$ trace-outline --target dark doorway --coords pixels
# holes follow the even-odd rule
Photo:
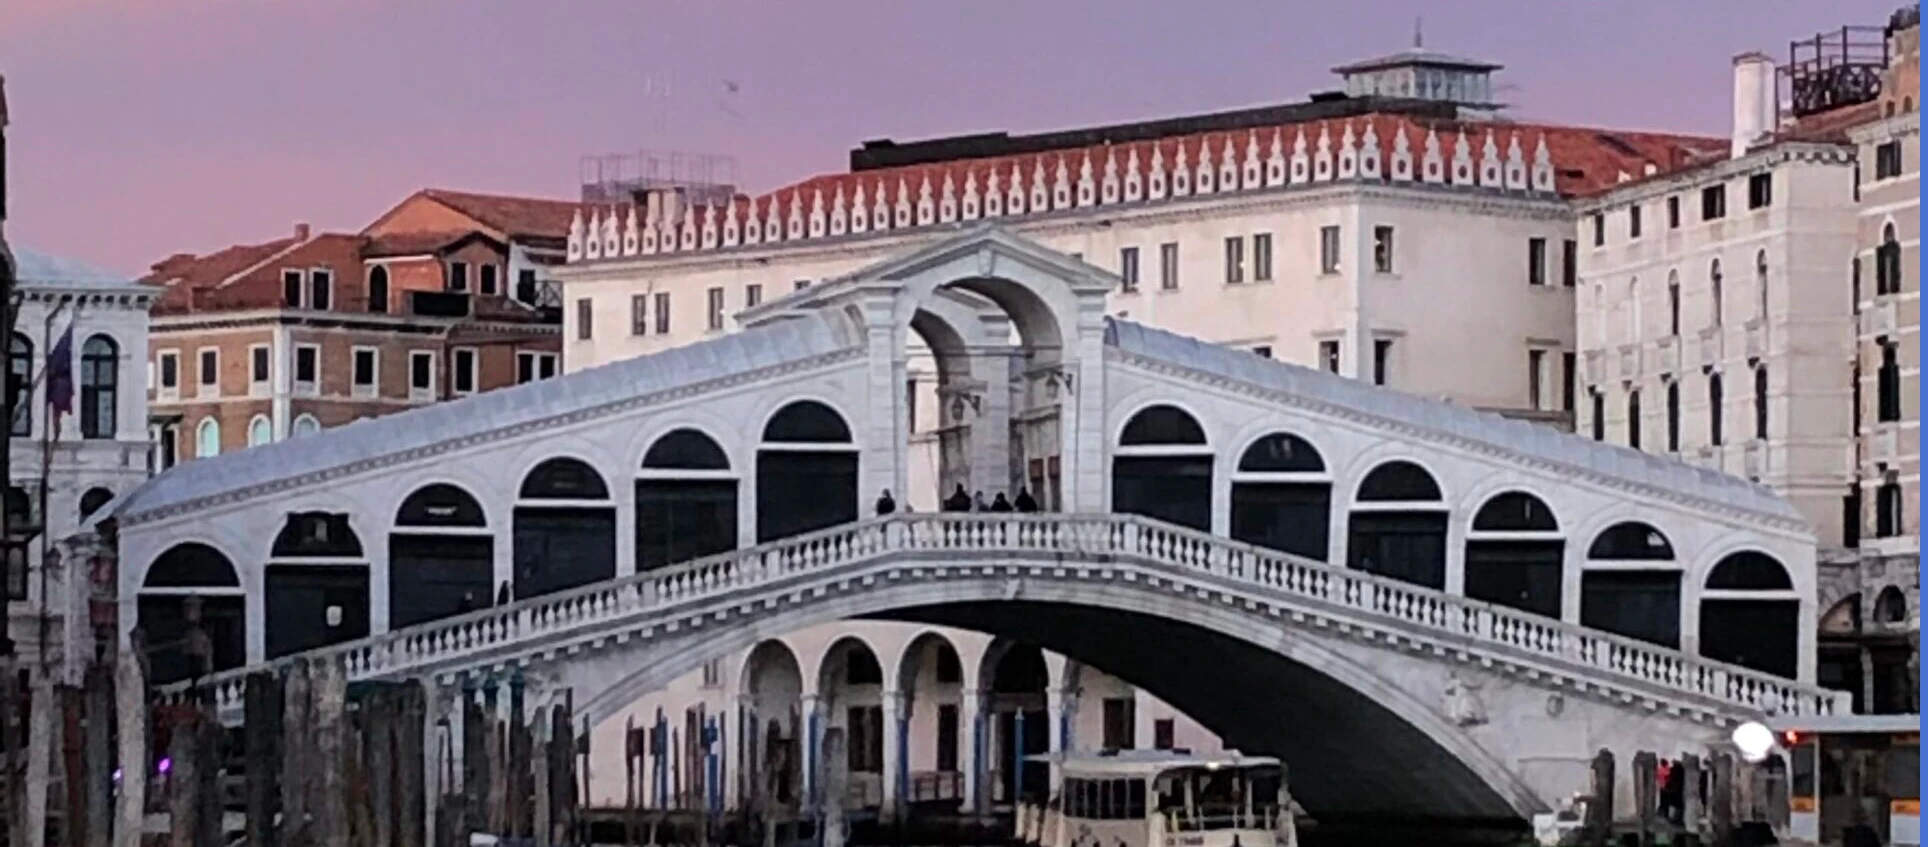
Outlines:
[[[757,541],[762,543],[853,522],[858,519],[858,484],[859,458],[855,452],[802,452],[761,450],[757,460]]]
[[[302,566],[270,564],[265,571],[265,615],[270,624],[264,631],[266,655],[269,659],[367,637],[370,633],[370,579],[366,565],[336,565]]]
[[[1585,626],[1674,649],[1679,647],[1681,610],[1680,589],[1681,575],[1678,570],[1592,570],[1582,574],[1581,623]]]
[[[542,508],[522,506],[514,511],[514,599],[525,599],[555,593],[614,578],[617,570],[615,544],[616,520],[613,508]]]
[[[490,607],[495,596],[493,535],[488,531],[486,517],[478,501],[458,487],[440,483],[427,485],[410,495],[397,511],[396,530],[389,538],[390,629],[397,629]]]
[[[1231,534],[1237,540],[1321,561],[1329,559],[1331,487],[1321,455],[1307,442],[1292,434],[1276,433],[1260,438],[1242,454],[1231,487]]]
[[[712,438],[693,429],[676,429],[657,439],[645,453],[641,478],[635,482],[635,525],[638,571],[646,571],[735,549],[738,542],[738,481],[731,475],[728,457]]]
[[[1020,796],[1028,799],[1044,797],[1049,788],[1049,767],[1047,763],[1029,761],[1028,757],[1048,752],[1050,731],[1046,693],[1049,682],[1049,673],[1040,648],[1015,643],[999,658],[993,672],[991,684],[996,712],[996,760],[991,764],[997,776],[998,800],[1008,803]]]
[[[238,576],[227,557],[213,548],[199,543],[183,543],[162,554],[147,571],[136,606],[137,622],[148,657],[150,682],[159,686],[198,675],[203,669],[216,672],[243,666],[247,662],[245,601]],[[196,641],[190,635],[198,618],[200,630],[206,637],[204,658],[196,658]]]
[[[1448,514],[1438,484],[1426,470],[1408,461],[1389,461],[1373,469],[1360,484],[1354,509],[1349,516],[1348,567],[1438,590],[1445,588],[1446,531]]]
[[[1537,497],[1523,492],[1505,492],[1488,499],[1475,515],[1466,541],[1464,588],[1467,597],[1555,618],[1561,614],[1565,542],[1558,535],[1558,523],[1548,506]]]
[[[1718,599],[1702,601],[1699,630],[1701,654],[1706,658],[1738,665],[1792,679],[1797,675],[1799,610],[1798,601]]]
[[[1212,528],[1213,458],[1201,425],[1188,413],[1171,405],[1154,405],[1136,412],[1122,430],[1112,464],[1112,512],[1122,514],[1137,514],[1206,532]]]

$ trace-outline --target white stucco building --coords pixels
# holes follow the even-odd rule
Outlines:
[[[149,310],[159,291],[80,263],[15,247],[11,257],[16,275],[18,315],[12,340],[8,386],[13,397],[9,488],[5,496],[13,559],[7,568],[8,631],[24,664],[60,656],[69,672],[78,672],[94,636],[89,623],[91,586],[88,564],[62,561],[57,541],[73,534],[88,517],[147,478],[149,449],[145,375]],[[51,433],[47,392],[49,359],[68,333],[73,406]],[[115,585],[111,573],[103,574],[104,609],[112,610]],[[51,550],[55,567],[41,568]],[[48,617],[42,630],[43,591]]]

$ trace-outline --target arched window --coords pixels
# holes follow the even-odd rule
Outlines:
[[[724,450],[709,436],[697,430],[684,428],[660,436],[647,450],[635,482],[635,527],[637,568],[646,571],[735,549],[738,544],[737,508],[739,483]]]
[[[1680,394],[1678,382],[1670,379],[1666,383],[1666,450],[1672,454],[1680,451]]]
[[[1655,527],[1641,522],[1621,522],[1598,533],[1588,547],[1581,583],[1581,622],[1585,626],[1672,648],[1678,648],[1681,616],[1681,569],[1669,539]]]
[[[1896,586],[1890,585],[1882,589],[1877,596],[1873,610],[1873,623],[1891,625],[1906,624],[1908,617],[1908,607],[1906,595]]]
[[[105,488],[96,487],[88,490],[83,494],[79,502],[79,511],[80,521],[84,523],[103,507],[112,501],[114,495],[112,491]]]
[[[11,435],[18,437],[31,437],[33,415],[31,398],[34,366],[33,356],[34,344],[23,334],[15,332],[11,338],[8,381],[8,399],[10,411]]]
[[[1757,252],[1756,259],[1756,282],[1758,302],[1757,307],[1757,317],[1764,324],[1768,320],[1770,295],[1769,282],[1769,270],[1767,252],[1763,249]]]
[[[1641,410],[1639,389],[1629,390],[1627,404],[1627,430],[1628,446],[1636,450],[1641,448]]]
[[[367,297],[367,308],[370,313],[385,313],[389,311],[389,273],[385,265],[376,265],[370,269],[368,276]]]
[[[363,556],[363,547],[358,535],[353,529],[347,514],[318,511],[288,512],[282,527],[271,545],[271,557],[276,559],[297,558],[339,558],[358,559]]]
[[[1710,317],[1709,326],[1719,327],[1723,324],[1724,306],[1723,277],[1720,260],[1716,258],[1711,261],[1709,273],[1711,299],[1710,304]]]
[[[1322,561],[1329,559],[1331,481],[1320,453],[1310,443],[1292,433],[1273,433],[1260,438],[1245,450],[1233,475],[1231,491],[1231,533],[1234,539]]]
[[[1202,427],[1189,413],[1170,405],[1155,405],[1137,411],[1123,427],[1112,460],[1112,512],[1137,514],[1208,532],[1212,526],[1212,454]]]
[[[206,417],[201,420],[196,431],[197,457],[207,458],[219,455],[221,448],[220,424],[212,417]]]
[[[1564,541],[1554,514],[1544,501],[1529,493],[1513,491],[1497,494],[1480,507],[1466,536],[1464,593],[1469,597],[1554,618],[1560,617],[1564,566]]]
[[[317,418],[310,414],[304,413],[296,417],[291,428],[291,435],[297,437],[314,434],[320,431],[321,426]]]
[[[761,543],[852,522],[859,518],[859,455],[845,416],[828,406],[813,400],[798,400],[783,407],[766,423],[757,455],[756,510],[757,540]]]
[[[261,446],[272,442],[272,423],[266,415],[257,415],[250,421],[248,433],[248,443],[250,447]]]
[[[397,508],[394,530],[389,537],[389,565],[390,627],[401,628],[490,607],[495,597],[493,535],[481,504],[465,490],[449,484],[433,483],[413,491]]]
[[[1667,283],[1669,336],[1679,336],[1681,323],[1681,294],[1678,270],[1670,270]]]
[[[118,411],[119,346],[107,335],[93,335],[85,341],[82,348],[81,369],[80,423],[83,437],[91,439],[112,439],[116,434]]]
[[[1771,556],[1755,551],[1744,551],[1725,556],[1710,570],[1702,593],[1699,631],[1702,656],[1790,678],[1797,676],[1800,601],[1786,568]]]
[[[560,457],[542,461],[523,478],[514,515],[514,598],[523,600],[614,578],[616,574],[615,530],[616,516],[607,485],[599,473],[587,463],[574,458]]]
[[[362,542],[351,526],[348,514],[319,511],[289,512],[272,543],[264,572],[265,621],[264,642],[267,657],[271,659],[366,637],[371,630],[370,568],[365,558]]]
[[[1900,294],[1902,285],[1902,251],[1897,236],[1895,225],[1888,222],[1883,229],[1881,243],[1876,250],[1877,296]]]
[[[1876,516],[1875,537],[1880,538],[1898,537],[1904,534],[1905,513],[1904,493],[1898,479],[1890,472],[1876,490]]]
[[[1724,394],[1721,375],[1717,372],[1708,375],[1707,387],[1709,410],[1709,436],[1711,445],[1720,446],[1723,442],[1723,430]]]
[[[1769,422],[1769,381],[1767,367],[1764,363],[1754,368],[1753,381],[1754,396],[1753,401],[1754,425],[1754,437],[1759,440],[1768,438]]]
[[[170,548],[148,566],[136,604],[137,623],[148,651],[150,681],[154,684],[166,684],[241,666],[246,662],[246,599],[234,565],[224,554],[207,545],[189,542]],[[206,644],[208,653],[196,655],[189,647],[195,643]],[[205,640],[190,637],[196,629],[206,636]]]
[[[1445,588],[1446,528],[1448,513],[1440,488],[1430,473],[1413,462],[1394,460],[1375,467],[1359,485],[1349,519],[1348,566],[1436,589]]]
[[[608,489],[599,473],[587,463],[573,458],[559,457],[543,461],[528,473],[521,485],[518,496],[522,499],[565,500],[603,500],[609,497]]]

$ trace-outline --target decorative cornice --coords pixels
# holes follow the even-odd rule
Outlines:
[[[1853,146],[1826,142],[1802,142],[1786,141],[1755,149],[1738,158],[1728,158],[1702,167],[1634,181],[1575,204],[1576,211],[1581,214],[1608,211],[1669,194],[1695,190],[1787,164],[1853,165],[1856,157]]]
[[[552,429],[581,424],[645,408],[657,411],[663,406],[715,392],[833,367],[863,357],[863,349],[849,348],[764,368],[745,371],[479,432],[465,434],[412,449],[387,453],[361,460],[250,485],[120,516],[124,529],[140,526],[187,514],[278,495],[288,491],[342,481],[347,478],[435,458]]]
[[[1601,472],[1591,468],[1520,452],[1504,445],[1423,426],[1407,420],[1375,414],[1354,407],[1335,404],[1226,377],[1107,347],[1106,358],[1161,375],[1177,377],[1231,394],[1261,399],[1265,402],[1353,423],[1375,431],[1396,433],[1407,438],[1499,460],[1554,476],[1579,480],[1640,499],[1663,501],[1732,519],[1803,535],[1811,534],[1808,526],[1798,519],[1742,507]]]

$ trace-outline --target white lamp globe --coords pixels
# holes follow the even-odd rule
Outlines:
[[[1732,734],[1732,742],[1744,760],[1750,763],[1759,763],[1767,758],[1775,746],[1775,738],[1773,732],[1761,723],[1751,721],[1738,726]]]

